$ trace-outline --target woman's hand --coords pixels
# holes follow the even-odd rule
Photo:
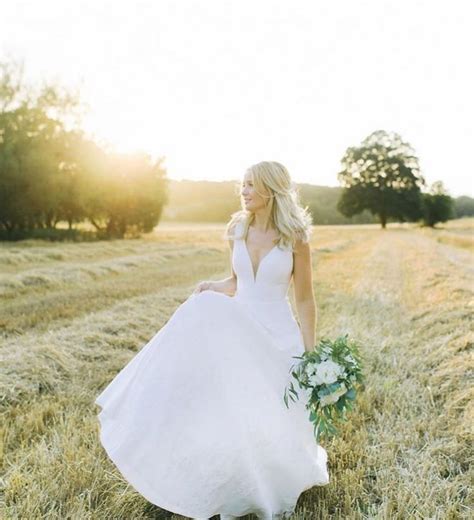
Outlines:
[[[212,281],[203,281],[199,282],[193,292],[193,294],[196,294],[201,292],[205,290],[214,290],[214,286]]]
[[[231,277],[222,280],[208,281],[203,281],[198,284],[192,294],[196,294],[201,292],[205,290],[210,290],[231,296],[235,295],[237,284],[236,278],[231,276]]]

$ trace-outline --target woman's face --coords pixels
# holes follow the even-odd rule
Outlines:
[[[257,193],[254,188],[253,183],[251,172],[247,172],[244,176],[241,187],[241,194],[244,204],[246,210],[254,212],[258,210],[264,209],[266,205],[266,199]]]

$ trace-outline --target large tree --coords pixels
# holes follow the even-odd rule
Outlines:
[[[384,229],[389,218],[400,221],[412,221],[422,217],[421,188],[426,182],[420,173],[419,162],[412,147],[400,137],[398,133],[379,130],[369,135],[359,146],[348,148],[341,161],[342,169],[338,174],[338,179],[344,189],[337,206],[339,211],[345,216],[350,217],[367,210],[378,217]]]

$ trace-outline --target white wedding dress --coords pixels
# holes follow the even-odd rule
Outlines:
[[[275,246],[262,259],[255,276],[246,244],[241,237],[235,236],[232,262],[237,278],[237,289],[234,297],[208,290],[190,296],[181,304],[163,327],[117,375],[95,400],[100,407],[100,439],[109,457],[132,487],[149,501],[163,509],[193,518],[209,518],[216,514],[240,516],[252,513],[265,520],[284,517],[293,512],[299,496],[305,489],[329,483],[326,451],[316,443],[303,396],[286,406],[283,399],[285,386],[291,381],[290,367],[304,350],[302,337],[287,295],[293,268],[293,251]]]

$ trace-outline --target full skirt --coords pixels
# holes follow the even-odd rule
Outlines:
[[[189,296],[159,331],[117,375],[95,400],[100,407],[100,440],[109,457],[132,487],[149,501],[163,509],[190,517],[210,517],[217,514],[241,516],[252,513],[265,520],[293,513],[301,492],[316,485],[326,485],[329,481],[326,450],[316,443],[303,398],[286,406],[283,397],[285,386],[291,381],[290,366],[299,360],[292,357],[301,353],[293,348],[286,349],[243,303],[234,298],[211,290]]]

